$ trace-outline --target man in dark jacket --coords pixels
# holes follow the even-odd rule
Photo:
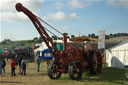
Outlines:
[[[4,59],[2,61],[2,67],[3,73],[5,73],[5,69],[6,63]]]

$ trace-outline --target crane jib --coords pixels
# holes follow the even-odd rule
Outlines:
[[[30,20],[32,21],[33,24],[34,24],[34,26],[35,26],[38,32],[38,31],[42,39],[43,39],[46,45],[46,44],[50,51],[54,57],[58,57],[58,56],[61,57],[61,55],[57,48],[56,48],[56,46],[48,34],[45,30],[45,28],[41,24],[37,18],[37,16],[34,15],[32,12],[27,9],[28,9],[22,6],[22,4],[21,3],[18,3],[16,4],[16,9],[18,12],[22,12],[29,17]],[[52,47],[50,45],[49,43],[51,43]],[[53,49],[55,50],[53,51]],[[55,52],[54,52],[55,51]]]

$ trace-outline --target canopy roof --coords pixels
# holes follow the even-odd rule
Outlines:
[[[94,41],[98,41],[98,39],[85,37],[75,37],[71,39],[70,40],[70,41],[77,42],[83,42]]]

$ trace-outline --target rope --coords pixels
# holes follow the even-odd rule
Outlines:
[[[44,26],[44,30],[45,29],[52,34],[58,38],[61,38],[59,37],[52,32],[46,28]]]
[[[38,19],[50,27],[62,35],[64,34],[62,33],[50,25],[43,20],[37,16],[36,16]]]
[[[36,16],[38,19],[53,29],[62,35],[64,34],[62,33],[47,23],[43,20],[37,16]],[[44,26],[44,30],[45,29],[52,34],[58,38],[61,38],[59,37],[52,32],[46,28]],[[71,43],[78,46],[80,46],[80,44],[75,43]]]

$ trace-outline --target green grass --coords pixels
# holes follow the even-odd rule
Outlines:
[[[82,76],[82,79],[78,81],[72,80],[70,79],[68,74],[62,75],[62,77],[60,79],[56,80],[53,81],[58,82],[65,83],[65,82],[69,84],[70,85],[76,85],[74,84],[79,85],[80,84],[81,85],[85,85],[83,84],[88,85],[124,85],[125,81],[126,81],[125,77],[124,73],[125,75],[125,70],[114,68],[110,68],[107,67],[103,68],[103,70],[101,74],[95,75],[91,75],[90,76],[89,71],[84,72]]]
[[[0,78],[0,85],[124,85],[125,81],[126,81],[125,76],[125,74],[124,76],[126,70],[113,68],[104,67],[102,73],[98,75],[90,75],[88,70],[83,73],[81,80],[77,81],[73,80],[71,80],[68,74],[62,74],[61,78],[54,80],[50,79],[47,74],[47,67],[45,62],[44,61],[41,65],[41,71],[38,73],[36,70],[36,64],[34,63],[28,63],[27,68],[27,75],[25,76],[19,75],[18,72],[18,66],[16,70],[17,76],[15,77],[11,77],[10,74],[10,62],[8,62],[7,65],[6,70],[6,74],[1,75]]]

